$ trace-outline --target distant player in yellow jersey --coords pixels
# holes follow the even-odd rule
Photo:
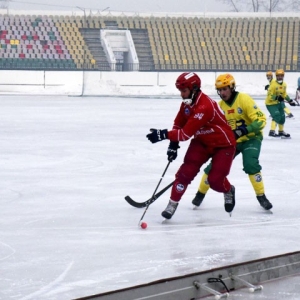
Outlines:
[[[272,71],[268,71],[266,74],[267,79],[269,82],[269,84],[265,86],[265,90],[269,90],[268,89],[270,85],[273,80],[273,75]],[[284,111],[286,115],[286,117],[291,118],[295,117],[294,116],[291,112],[287,106],[286,108],[284,101],[283,103],[284,107]],[[276,125],[275,126],[276,128]]]
[[[264,185],[261,172],[262,168],[259,163],[259,158],[263,136],[262,131],[266,124],[266,116],[257,105],[253,99],[247,94],[239,92],[235,90],[236,85],[234,77],[230,74],[222,74],[217,77],[215,84],[217,92],[222,99],[219,104],[224,113],[226,118],[234,133],[237,141],[236,151],[235,156],[241,153],[243,162],[243,169],[246,174],[248,174],[250,181],[256,194],[257,199],[261,206],[266,210],[272,209],[272,205],[265,196]],[[210,164],[205,169],[205,170],[195,197],[191,202],[196,206],[200,206],[210,186],[207,180],[210,169]]]
[[[267,96],[265,100],[266,107],[271,115],[272,119],[271,128],[269,134],[269,136],[275,137],[290,138],[290,134],[284,132],[285,117],[284,108],[284,103],[285,99],[291,106],[297,105],[290,98],[287,93],[287,84],[283,81],[284,75],[284,70],[278,69],[275,74],[276,74],[276,80],[272,80],[268,90]],[[279,128],[278,134],[276,134],[275,130],[277,123]]]

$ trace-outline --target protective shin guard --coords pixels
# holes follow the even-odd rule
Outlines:
[[[174,201],[179,202],[185,191],[187,187],[187,184],[184,184],[177,179],[176,179],[173,185],[171,192],[170,198]]]
[[[271,130],[274,130],[275,131],[277,123],[273,120],[272,119],[271,126]]]
[[[251,183],[255,191],[256,195],[260,195],[264,194],[264,185],[262,177],[261,172],[260,172],[253,175],[248,175]]]
[[[202,193],[202,194],[206,194],[210,187],[207,179],[208,177],[209,176],[205,173],[204,173],[201,179],[198,189],[198,191]]]

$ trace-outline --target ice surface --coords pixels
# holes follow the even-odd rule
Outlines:
[[[200,208],[193,211],[191,201],[197,189],[200,178],[200,173],[187,190],[172,220],[162,225],[161,211],[165,208],[169,198],[169,190],[151,206],[143,219],[149,224],[146,230],[138,229],[138,223],[144,210],[131,207],[124,199],[127,194],[137,201],[144,201],[151,196],[167,163],[167,141],[152,145],[145,137],[150,128],[170,128],[180,103],[180,99],[98,98],[87,98],[23,96],[2,96],[0,114],[0,137],[1,141],[0,170],[1,187],[0,192],[0,267],[0,299],[6,300],[11,299],[25,300],[40,299],[55,300],[75,298],[149,282],[160,279],[299,250],[299,234],[300,230],[299,201],[300,107],[291,108],[296,119],[287,119],[285,129],[293,138],[288,140],[265,138],[260,159],[267,196],[274,206],[272,215],[260,208],[247,176],[242,170],[241,157],[235,159],[229,179],[236,187],[236,205],[231,218],[224,210],[223,195],[210,191]],[[170,166],[162,182],[161,188],[171,182],[183,159],[188,143],[181,143],[178,158]],[[256,97],[258,105],[266,112],[262,98]],[[270,130],[270,117],[265,131]]]

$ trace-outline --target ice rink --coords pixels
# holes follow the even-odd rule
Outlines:
[[[247,176],[242,170],[241,157],[235,159],[229,179],[236,188],[236,205],[231,218],[224,210],[223,195],[210,190],[199,210],[194,210],[191,202],[196,192],[202,171],[188,188],[173,218],[163,225],[161,214],[169,199],[169,190],[150,207],[143,219],[149,224],[146,230],[139,229],[138,223],[144,210],[131,207],[124,199],[127,194],[137,201],[144,201],[150,198],[166,166],[168,141],[152,144],[145,138],[150,128],[170,129],[180,104],[181,99],[115,98],[87,97],[83,98],[52,96],[2,96],[0,114],[0,177],[1,181],[0,198],[0,300],[67,300],[208,269],[300,250],[299,236],[300,232],[299,201],[300,107],[290,107],[296,119],[286,119],[285,131],[291,133],[292,139],[287,140],[270,138],[265,134],[260,159],[267,197],[273,204],[272,213],[264,211],[259,205]],[[170,166],[161,184],[161,188],[170,183],[181,163],[189,142],[182,142],[178,157]],[[285,296],[277,299],[297,300],[292,293],[285,292]],[[263,97],[256,97],[258,105],[266,112]],[[270,130],[270,117],[264,133]]]

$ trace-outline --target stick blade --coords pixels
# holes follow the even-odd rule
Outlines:
[[[166,191],[173,185],[174,181],[173,181],[159,192],[151,197],[151,198],[143,202],[137,202],[133,200],[130,196],[126,196],[125,199],[131,206],[138,208],[142,208],[146,207],[150,205],[154,202]]]
[[[138,208],[143,208],[147,206],[148,205],[144,202],[140,203],[133,200],[130,196],[126,196],[125,199],[131,206]]]

